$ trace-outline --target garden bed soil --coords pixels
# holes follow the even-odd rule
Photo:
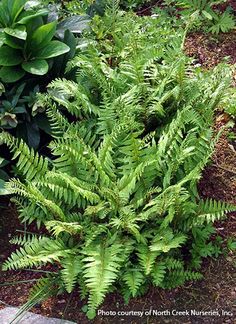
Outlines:
[[[196,63],[198,63],[207,68],[210,68],[221,62],[228,62],[232,64],[236,64],[236,31],[232,31],[232,32],[221,34],[217,36],[207,33],[199,32],[195,32],[191,33],[187,36],[185,44],[185,48],[186,54],[196,59]]]
[[[137,14],[141,16],[149,16],[152,14],[152,10],[157,7],[161,8],[165,8],[166,5],[165,4],[163,0],[149,0],[143,5],[137,9]],[[219,10],[222,12],[225,11],[228,6],[230,6],[234,14],[235,14],[236,10],[236,4],[235,0],[228,0],[223,4],[215,6]],[[182,9],[176,8],[176,10],[180,10]]]

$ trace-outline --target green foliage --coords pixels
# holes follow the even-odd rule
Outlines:
[[[233,117],[235,117],[236,115],[236,91],[235,87],[231,87],[224,97],[224,99],[222,103],[222,111],[224,108],[224,111]],[[234,66],[232,68],[233,73],[235,73]]]
[[[24,139],[30,146],[36,148],[39,146],[40,138],[40,129],[50,134],[50,127],[46,117],[43,113],[45,110],[40,103],[41,102],[36,100],[36,96],[39,91],[39,86],[37,85],[34,87],[31,86],[25,82],[25,83],[20,84],[12,87],[10,90],[6,89],[2,96],[2,100],[0,102],[0,126],[2,129],[10,131],[19,137]]]
[[[231,251],[235,251],[236,249],[236,242],[234,238],[232,237],[230,237],[227,241],[227,248]]]
[[[8,193],[8,192],[5,187],[5,184],[8,179],[9,181],[9,177],[8,175],[3,169],[5,166],[9,164],[9,163],[10,162],[5,159],[0,157],[0,196],[3,195],[7,195]]]
[[[222,65],[210,72],[201,72],[193,66],[192,61],[184,56],[182,49],[185,32],[181,29],[177,32],[157,18],[151,19],[137,17],[131,14],[115,13],[108,10],[102,21],[96,16],[91,27],[95,37],[67,67],[77,70],[77,82],[59,78],[48,85],[48,94],[40,97],[42,105],[46,107],[54,138],[50,144],[51,156],[50,163],[24,143],[5,133],[1,135],[2,140],[14,153],[18,161],[18,167],[24,174],[24,180],[13,179],[9,181],[6,188],[14,195],[23,222],[37,222],[38,226],[44,224],[51,235],[22,237],[14,240],[22,246],[2,265],[5,270],[40,266],[47,263],[59,263],[54,291],[71,291],[79,285],[82,296],[88,298],[88,316],[92,319],[107,293],[117,288],[121,291],[126,301],[131,297],[145,292],[149,285],[167,288],[179,286],[187,280],[197,280],[203,276],[194,270],[203,257],[214,254],[207,245],[212,231],[212,223],[236,208],[229,204],[201,199],[197,192],[197,184],[203,169],[210,159],[217,137],[213,135],[211,128],[215,109],[221,105],[231,81],[231,70]],[[46,281],[36,292],[40,297],[50,282]],[[186,263],[186,252],[190,257]]]
[[[81,14],[85,13],[85,12],[91,16],[93,16],[96,14],[104,15],[104,11],[107,0],[87,0],[83,1],[73,0],[71,1],[66,1],[64,4],[65,10],[67,14],[74,13]]]
[[[98,15],[104,15],[105,10],[109,7],[114,6],[118,8],[119,6],[121,9],[132,10],[136,10],[145,5],[150,4],[151,0],[146,1],[142,0],[83,0],[85,1],[73,0],[69,1],[53,0],[55,1],[51,1],[52,2],[57,4],[60,6],[60,10],[66,15],[77,14],[82,14],[86,13],[91,16]],[[47,3],[50,1],[48,1],[43,1]]]
[[[48,11],[44,9],[38,10],[26,5],[30,2],[26,0],[22,1],[15,0],[13,1],[7,0],[3,0],[0,5],[0,24],[2,29],[0,36],[1,41],[0,54],[0,77],[3,82],[15,82],[22,78],[26,72],[35,75],[43,75],[47,73],[49,68],[48,59],[61,55],[69,51],[70,49],[67,45],[57,40],[53,40],[56,31],[57,21],[55,21],[44,23],[43,17],[47,15]]]
[[[176,0],[178,1],[167,0],[166,3],[166,4],[170,4],[174,2],[176,5],[192,13],[198,10],[207,16],[208,12],[209,10],[209,13],[212,7],[212,6],[224,3],[227,1],[223,0],[216,1],[212,0]]]
[[[83,29],[87,28],[89,20],[87,16],[74,16],[62,21],[58,22],[59,18],[57,12],[52,12],[47,8],[41,8],[40,2],[24,0],[20,1],[3,0],[0,5],[0,25],[1,29],[0,34],[0,77],[3,82],[8,83],[16,82],[27,74],[41,76],[47,74],[53,63],[53,58],[57,57],[69,52],[72,48],[71,43],[68,38],[64,39],[64,34],[67,29],[75,33],[81,33]],[[55,39],[55,36],[60,38],[61,40]]]
[[[187,0],[181,1],[183,0],[177,1],[168,0],[164,2],[167,6],[173,4],[181,9],[180,14],[187,18],[192,17],[194,18],[193,25],[204,29],[214,34],[218,34],[221,32],[225,33],[231,30],[235,27],[235,19],[231,12],[230,6],[222,13],[217,10],[217,5],[222,4],[226,2],[225,0],[218,1],[200,0]]]
[[[214,11],[212,22],[210,23],[209,30],[211,32],[214,34],[218,34],[221,32],[225,33],[231,30],[235,27],[235,20],[234,16],[230,13],[230,10],[227,10],[222,13],[215,13]]]
[[[50,136],[50,126],[45,113],[45,110],[37,96],[39,92],[44,92],[48,83],[53,79],[60,76],[71,77],[65,74],[66,63],[75,55],[77,43],[77,38],[73,35],[80,35],[84,29],[88,28],[89,18],[87,15],[81,16],[71,16],[63,20],[55,8],[50,6],[46,7],[39,1],[13,0],[15,1],[5,0],[0,2],[0,79],[3,81],[0,84],[0,128],[8,131],[15,136],[23,140],[31,147],[35,149],[44,146],[48,143]],[[18,169],[4,163],[4,165],[0,164],[1,194],[7,193],[5,187],[5,182],[9,177],[10,172],[19,175]],[[10,157],[9,152],[3,147],[1,147],[1,155],[6,162]]]
[[[26,0],[22,1],[14,0],[3,0],[0,5],[0,25],[1,29],[0,36],[0,77],[4,83],[15,82],[22,78],[26,73],[41,76],[46,74],[53,63],[52,59],[69,52],[71,47],[66,40],[63,42],[55,39],[55,36],[60,37],[62,41],[64,37],[64,32],[68,29],[75,33],[81,33],[82,30],[87,27],[88,21],[88,17],[84,16],[82,17],[74,16],[62,21],[58,25],[58,17],[57,13],[52,13],[49,9],[39,7],[38,2],[30,1]]]
[[[139,290],[139,287],[143,284],[144,280],[144,276],[141,271],[140,271],[136,268],[132,269],[130,269],[125,273],[123,278],[127,286],[128,286],[129,292],[132,296],[133,297],[135,297],[137,294]]]
[[[120,3],[121,7],[131,9],[136,9],[142,7],[140,6],[148,5],[149,2],[151,2],[151,0],[146,1],[144,0],[121,0]]]
[[[76,48],[76,40],[73,34],[68,30],[63,32],[63,28],[67,28],[67,22],[65,21],[63,26],[60,25],[60,29],[57,32],[64,33],[63,40],[70,48],[71,51],[57,58],[54,58],[54,64],[46,77],[42,78],[36,78],[26,77],[24,82],[20,81],[13,84],[8,84],[2,85],[0,104],[0,127],[8,131],[18,137],[23,139],[28,143],[30,147],[37,148],[40,146],[40,140],[42,145],[46,144],[41,138],[42,133],[50,134],[50,126],[46,116],[45,111],[37,97],[40,91],[45,91],[46,84],[53,78],[64,74],[67,61],[74,56]]]

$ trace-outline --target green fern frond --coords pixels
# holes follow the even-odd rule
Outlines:
[[[143,284],[144,280],[144,275],[139,270],[135,268],[136,269],[130,269],[125,272],[123,276],[123,279],[128,287],[129,290],[132,296],[135,297],[138,291],[140,286]]]
[[[151,246],[150,245],[150,250],[153,251],[161,251],[166,253],[170,251],[172,249],[177,248],[187,241],[187,236],[183,234],[179,234],[181,233],[174,235],[172,232],[172,231],[166,229],[166,230],[159,234],[155,237]]]
[[[45,211],[45,209],[49,211],[56,219],[60,219],[63,220],[65,219],[65,215],[63,211],[56,203],[51,200],[47,199],[42,193],[34,184],[33,182],[25,185],[18,180],[17,179],[13,179],[8,182],[7,187],[11,192],[12,194],[16,194],[27,199],[32,201]]]
[[[88,247],[93,244],[96,239],[102,234],[107,232],[108,230],[107,226],[102,224],[98,224],[100,225],[96,225],[92,226],[92,228],[91,232],[87,233],[86,237],[85,238],[85,246]]]
[[[83,87],[73,81],[69,81],[65,79],[59,80],[61,79],[57,79],[52,81],[48,87],[48,91],[51,97],[58,103],[66,108],[70,113],[78,118],[80,118],[88,113],[92,113],[95,115],[99,115],[99,110],[95,105],[91,103],[90,99],[85,92]]]
[[[71,293],[78,279],[78,275],[82,273],[82,267],[83,265],[81,261],[81,258],[75,255],[71,255],[73,256],[69,256],[61,261],[61,264],[63,268],[61,271],[61,276],[64,284],[68,293]]]
[[[162,288],[169,288],[167,289],[174,288],[180,286],[186,282],[187,281],[201,280],[203,277],[202,273],[185,270],[172,270],[165,278],[165,280],[161,285]]]
[[[37,241],[42,238],[41,236],[34,234],[25,234],[23,235],[17,236],[12,238],[10,241],[11,244],[19,245],[21,246],[30,245],[36,241]]]
[[[199,204],[199,208],[197,214],[195,218],[196,224],[203,224],[204,222],[208,223],[212,223],[223,218],[227,213],[231,212],[236,211],[236,206],[233,205],[225,202],[218,201],[211,199],[208,199],[204,200],[200,200]]]
[[[56,184],[58,184],[59,188],[61,185],[62,191],[64,188],[64,192],[62,194],[62,198],[65,194],[66,197],[66,193],[65,192],[67,188],[68,190],[69,188],[70,192],[73,192],[75,197],[74,200],[76,200],[76,196],[78,201],[80,196],[81,197],[91,203],[98,203],[100,199],[98,195],[94,192],[88,189],[94,189],[94,186],[89,185],[85,182],[81,181],[76,177],[73,177],[69,175],[62,173],[56,172],[58,173],[56,173],[52,171],[47,173],[46,177],[48,180],[49,185],[54,182]],[[60,198],[60,191],[58,191],[59,195],[59,200]]]
[[[166,271],[166,266],[164,262],[158,262],[158,260],[154,267],[151,274],[152,278],[152,281],[155,286],[161,286],[162,283],[165,277]]]
[[[183,269],[183,261],[175,259],[176,258],[171,257],[167,257],[164,262],[167,269],[170,270]]]
[[[154,251],[149,251],[151,250],[147,247],[149,246],[141,245],[138,249],[138,253],[139,263],[143,270],[145,274],[145,275],[149,275],[152,271],[153,268],[155,264],[156,258],[158,254],[158,252]]]
[[[68,129],[71,125],[68,121],[56,108],[56,104],[51,102],[49,103],[51,104],[48,103],[46,112],[47,114],[48,119],[50,123],[50,127],[52,132],[53,137],[58,138],[60,138]]]
[[[19,158],[16,165],[19,170],[25,175],[26,179],[30,181],[34,179],[38,179],[44,175],[48,170],[48,160],[39,155],[33,148],[30,149],[27,144],[20,140],[16,139],[8,133],[1,133],[1,139],[10,149],[14,154],[12,158],[13,160]]]
[[[118,275],[118,272],[124,260],[122,257],[123,245],[115,244],[107,248],[101,245],[95,246],[89,250],[85,252],[85,257],[83,260],[84,265],[84,269],[83,276],[84,276],[86,285],[89,291],[89,308],[92,310],[99,306],[102,302],[105,296],[106,292],[114,281],[115,281]]]
[[[67,248],[62,241],[56,240],[52,240],[46,237],[39,237],[33,239],[30,244],[24,244],[24,248],[21,248],[17,251],[13,253],[3,265],[3,270],[16,269],[37,266],[48,263],[52,263],[59,260],[61,258],[67,253],[71,253],[71,250],[67,250]]]
[[[75,235],[81,232],[82,228],[83,227],[79,224],[74,222],[70,223],[63,222],[59,221],[48,221],[44,223],[48,231],[52,232],[52,233],[55,237],[59,236],[60,233],[68,233],[71,235]]]

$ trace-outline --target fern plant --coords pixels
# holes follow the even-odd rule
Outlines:
[[[48,94],[40,97],[42,104],[46,106],[54,137],[49,147],[51,151],[50,160],[29,149],[27,145],[4,132],[0,139],[9,146],[18,162],[18,168],[24,172],[24,179],[11,179],[6,187],[14,196],[23,222],[37,222],[39,227],[43,222],[48,231],[48,235],[24,235],[11,241],[21,246],[3,265],[4,270],[38,266],[48,263],[60,264],[56,273],[51,277],[40,281],[25,309],[47,296],[50,291],[71,291],[78,287],[82,297],[88,300],[88,316],[92,319],[107,293],[115,289],[121,291],[126,301],[145,292],[150,285],[165,288],[175,287],[189,280],[201,279],[202,275],[194,270],[204,255],[202,249],[209,239],[204,230],[207,226],[209,234],[215,219],[221,218],[236,207],[229,204],[200,199],[197,192],[197,182],[213,151],[216,140],[211,130],[213,115],[230,83],[229,69],[220,66],[212,73],[195,71],[192,64],[182,53],[183,33],[175,34],[160,27],[144,18],[118,15],[115,27],[119,30],[119,37],[115,37],[114,29],[107,30],[111,36],[108,41],[94,42],[69,65],[77,70],[77,83],[60,78],[49,85]],[[119,27],[125,20],[128,26],[133,24],[134,19],[136,23],[129,38],[125,26],[122,31]],[[190,260],[186,262],[186,249]],[[95,20],[95,34],[98,30]],[[172,44],[172,38],[178,39]],[[131,46],[135,42],[135,49]],[[198,262],[194,264],[194,257]]]
[[[199,25],[197,26],[203,27],[208,31],[214,34],[218,34],[221,32],[225,33],[231,30],[235,27],[235,18],[231,12],[231,8],[229,7],[222,13],[217,10],[217,6],[228,1],[223,0],[217,1],[209,0],[180,0],[178,1],[166,0],[165,3],[167,6],[173,4],[181,9],[181,14],[185,17],[194,16],[195,20],[194,25]]]
[[[218,34],[221,32],[226,33],[224,32],[228,32],[231,30],[235,27],[235,19],[228,8],[227,10],[222,13],[215,13],[214,11],[213,18],[213,22],[212,20],[209,27],[209,31],[213,33],[214,34]]]

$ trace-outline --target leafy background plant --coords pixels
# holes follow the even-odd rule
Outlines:
[[[1,8],[0,13],[0,26],[2,27],[0,33],[0,76],[1,80],[0,87],[1,91],[0,102],[0,125],[1,129],[7,130],[12,134],[23,139],[33,148],[43,148],[50,138],[50,126],[43,108],[40,104],[40,100],[37,100],[37,93],[44,92],[48,83],[58,76],[72,77],[65,73],[66,63],[75,55],[78,38],[74,35],[80,35],[84,29],[88,28],[89,18],[87,15],[74,15],[66,18],[61,17],[56,7],[44,6],[38,1],[15,1],[5,0],[0,3]],[[1,149],[1,156],[6,160],[10,160],[10,156],[7,150],[3,146]],[[5,175],[1,177],[3,185],[6,178],[6,172],[11,170],[7,167],[8,170],[0,170]],[[43,132],[45,137],[40,137]],[[0,166],[5,168],[5,164]]]
[[[0,76],[3,82],[15,82],[22,78],[26,72],[36,75],[43,75],[47,73],[49,68],[48,59],[64,54],[71,49],[65,44],[56,40],[51,40],[55,36],[57,21],[50,22],[45,24],[42,18],[47,15],[48,11],[44,9],[36,10],[26,7],[27,1],[15,1],[3,0],[1,3],[1,14],[0,18],[2,30],[0,36],[1,40],[0,55]]]
[[[217,5],[225,4],[225,0],[216,1],[202,0],[188,0],[180,1],[166,0],[165,3],[168,9],[169,5],[173,5],[181,9],[178,13],[187,19],[190,17],[194,17],[194,19],[192,27],[205,30],[214,34],[218,34],[221,32],[225,33],[231,30],[235,27],[235,19],[230,6],[225,11],[221,12],[222,11],[217,10]]]

